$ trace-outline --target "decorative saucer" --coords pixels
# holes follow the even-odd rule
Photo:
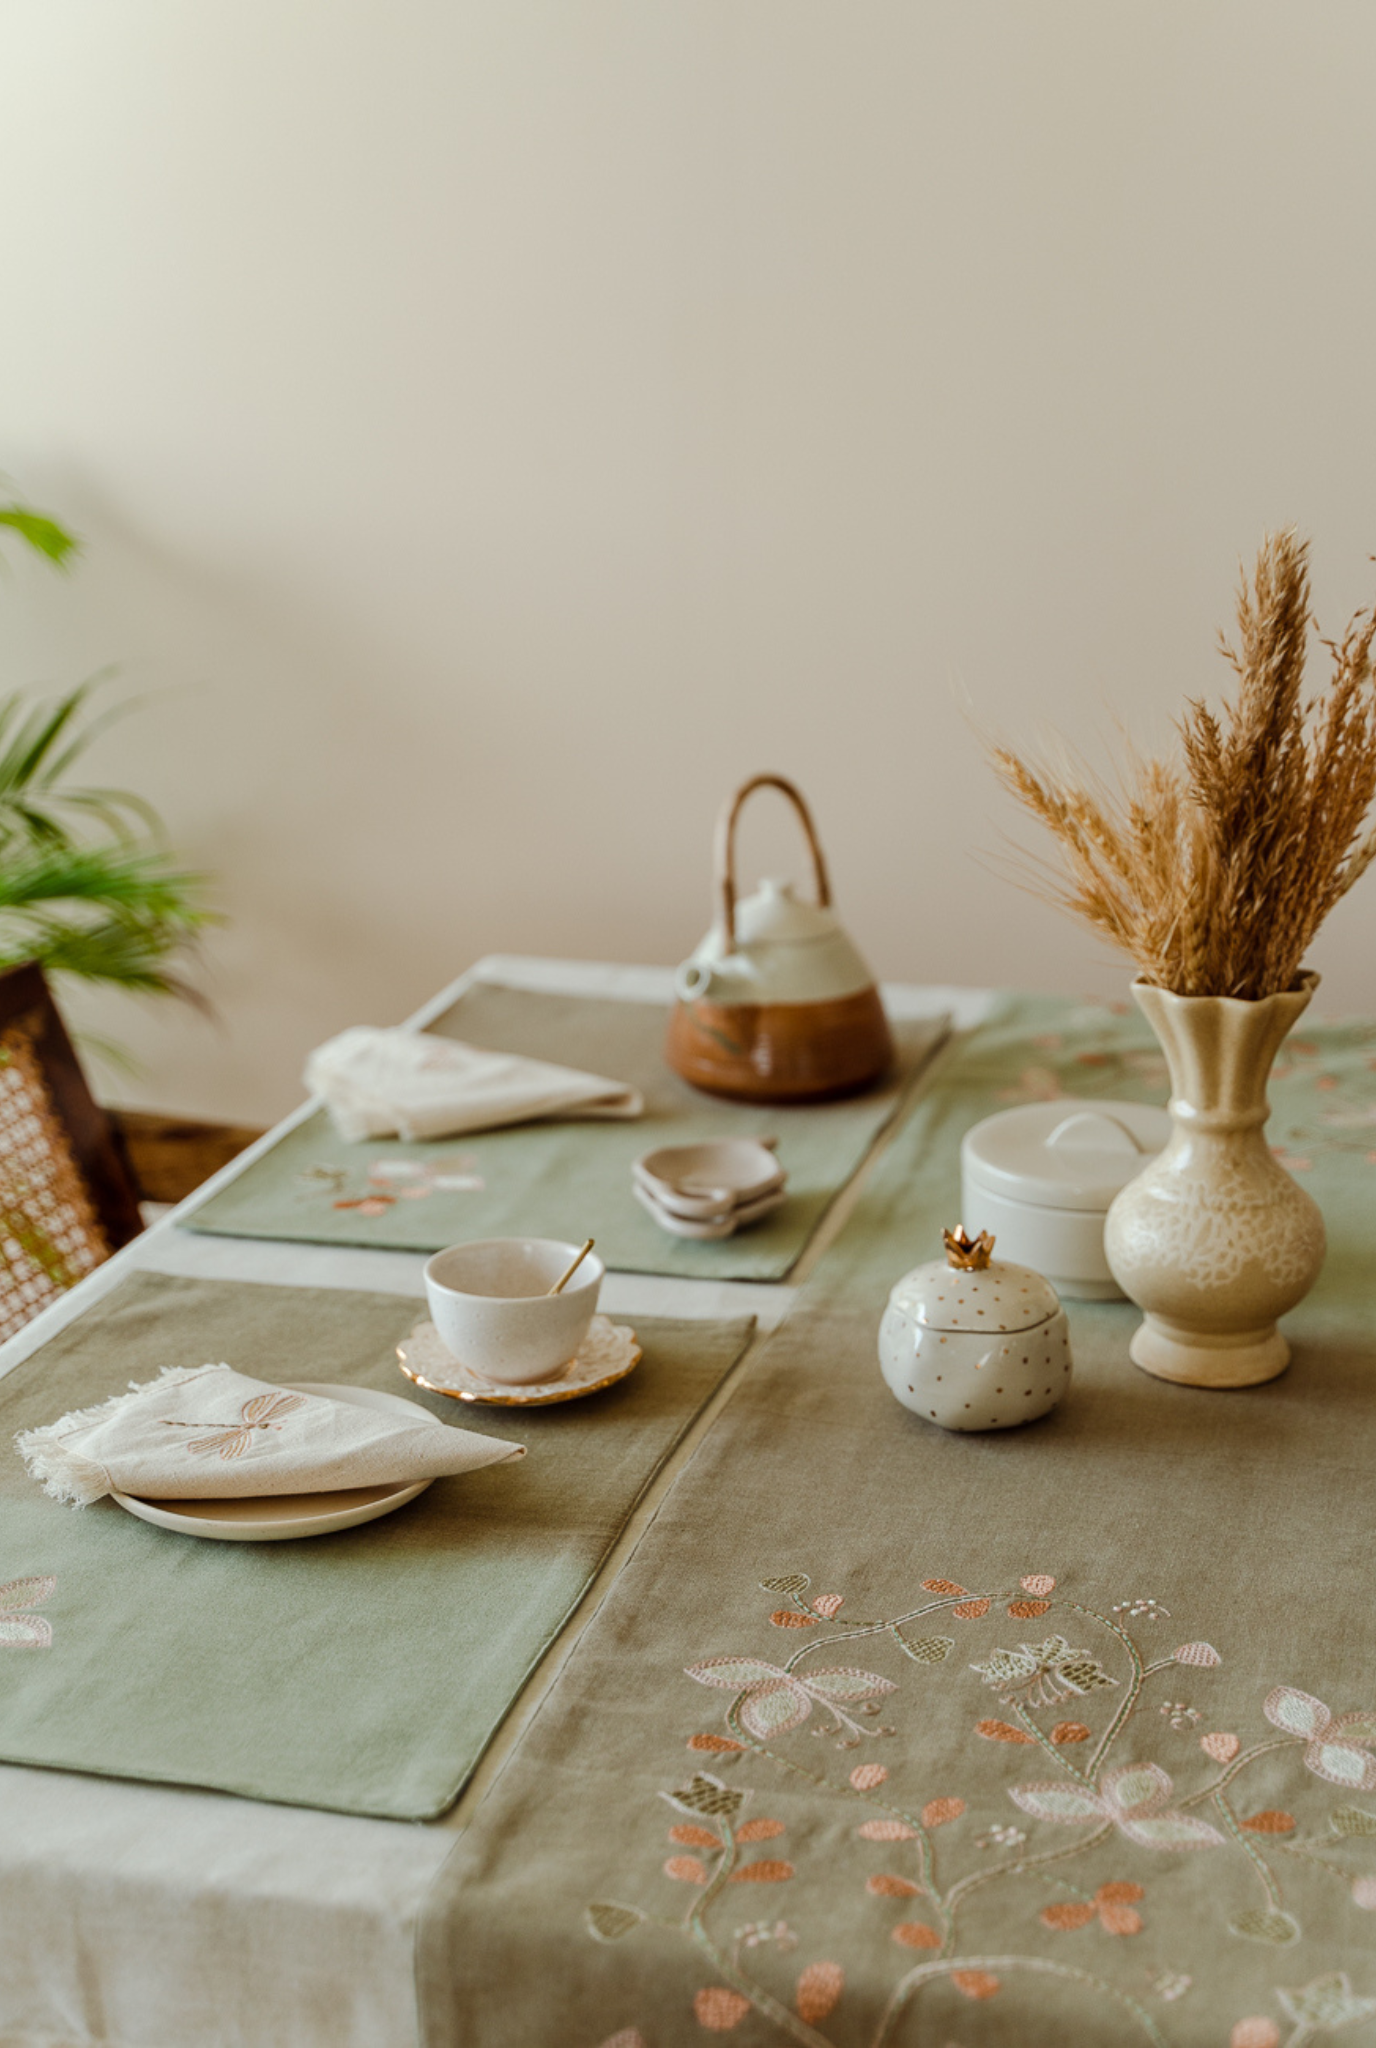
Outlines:
[[[551,1405],[608,1388],[628,1375],[643,1357],[633,1329],[611,1323],[606,1317],[596,1315],[573,1363],[555,1379],[517,1384],[492,1382],[457,1360],[442,1342],[431,1320],[421,1320],[397,1347],[400,1369],[412,1382],[426,1390],[463,1401],[502,1406]]]

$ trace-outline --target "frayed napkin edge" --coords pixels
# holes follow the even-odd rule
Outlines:
[[[224,1362],[206,1364],[193,1369],[168,1367],[149,1383],[130,1382],[127,1391],[86,1409],[69,1412],[54,1423],[18,1433],[13,1440],[30,1476],[43,1484],[43,1489],[52,1499],[84,1508],[115,1490],[106,1467],[67,1447],[63,1439],[76,1431],[100,1423],[150,1391],[189,1383],[210,1374],[231,1369]]]

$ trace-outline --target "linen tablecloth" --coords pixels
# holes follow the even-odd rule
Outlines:
[[[1376,2029],[1376,1671],[1370,1627],[1371,1473],[1376,1458],[1376,1155],[1368,1148],[1376,1027],[1310,1031],[1282,1060],[1274,1134],[1325,1204],[1332,1248],[1321,1287],[1289,1324],[1296,1362],[1279,1382],[1238,1394],[1207,1393],[1151,1381],[1128,1363],[1129,1304],[1071,1304],[1076,1383],[1064,1408],[1021,1431],[947,1436],[896,1405],[878,1377],[874,1335],[889,1283],[935,1251],[956,1214],[960,1133],[993,1108],[1062,1091],[1160,1096],[1165,1073],[1141,1026],[1082,1006],[1028,1001],[945,1057],[801,1304],[758,1356],[572,1656],[556,1689],[434,1887],[420,1975],[428,2048],[560,2042],[658,2048],[721,2033],[745,2043],[1051,2048],[1145,2041],[1173,2048],[1288,2048]]]

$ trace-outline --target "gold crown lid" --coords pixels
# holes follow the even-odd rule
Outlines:
[[[955,1231],[943,1229],[943,1239],[949,1268],[964,1271],[982,1271],[989,1267],[995,1243],[994,1237],[985,1230],[973,1239],[968,1235],[963,1225],[958,1225]]]

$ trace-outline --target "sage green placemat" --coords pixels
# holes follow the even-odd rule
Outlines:
[[[585,1400],[525,1411],[481,1410],[417,1393],[444,1420],[526,1443],[525,1461],[437,1482],[407,1508],[350,1532],[264,1545],[204,1541],[147,1526],[107,1499],[81,1511],[51,1501],[28,1479],[9,1437],[154,1376],[164,1367],[223,1360],[266,1379],[345,1381],[411,1393],[395,1364],[395,1345],[416,1320],[422,1304],[386,1295],[223,1283],[137,1274],[0,1382],[0,1572],[6,1581],[51,1576],[57,1584],[40,1609],[52,1628],[52,1647],[20,1654],[0,1628],[0,1758],[14,1762],[205,1787],[277,1801],[397,1818],[429,1818],[451,1804],[538,1658],[581,1596],[657,1467],[744,1349],[752,1324],[635,1319],[646,1357],[623,1383]],[[29,1603],[6,1585],[0,1601],[21,1612]]]
[[[1132,1020],[1029,1002],[947,1055],[795,1312],[756,1359],[665,1503],[435,1887],[419,1952],[427,2048],[557,2041],[571,2048],[670,2048],[721,2032],[747,2048],[781,2040],[853,2048],[1284,2048],[1376,2040],[1376,1641],[1371,1598],[1376,1460],[1376,1026],[1305,1032],[1284,1056],[1274,1134],[1324,1203],[1334,1248],[1320,1290],[1288,1321],[1296,1361],[1280,1381],[1242,1393],[1207,1393],[1153,1382],[1128,1363],[1129,1305],[1071,1306],[1076,1382],[1062,1410],[1018,1432],[949,1436],[897,1406],[880,1380],[873,1345],[887,1288],[956,1218],[960,1132],[999,1105],[1068,1087],[1107,1094],[1161,1089],[1151,1044]]]
[[[570,1122],[530,1125],[427,1144],[340,1141],[323,1110],[295,1129],[186,1221],[193,1230],[261,1238],[432,1251],[462,1239],[511,1234],[595,1240],[611,1268],[684,1276],[770,1280],[782,1277],[796,1263],[833,1198],[851,1177],[944,1033],[945,1023],[899,1026],[900,1068],[896,1082],[847,1101],[794,1108],[764,1108],[711,1099],[678,1079],[661,1059],[667,1013],[661,1005],[554,995],[479,982],[432,1028],[454,1038],[603,1074],[636,1085],[645,1096],[645,1115],[631,1123]],[[650,1148],[719,1136],[774,1134],[789,1177],[787,1202],[760,1223],[722,1242],[687,1241],[667,1234],[644,1212],[632,1194],[631,1162]]]

